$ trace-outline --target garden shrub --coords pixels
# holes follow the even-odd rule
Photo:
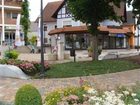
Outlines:
[[[0,64],[7,64],[7,60],[5,59],[1,59],[0,62]]]
[[[8,50],[6,51],[5,52],[4,57],[7,59],[17,59],[19,55],[19,53],[17,51],[13,50]]]
[[[42,105],[42,101],[41,96],[39,92],[36,88],[31,85],[26,85],[22,87],[17,91],[15,99],[15,105]]]
[[[36,45],[37,37],[38,36],[32,36],[30,40],[29,38],[29,42],[33,45]]]
[[[0,64],[3,64],[14,65],[18,67],[25,73],[28,75],[33,76],[38,73],[39,73],[41,69],[41,65],[40,62],[33,62],[25,61],[14,59],[1,59],[0,62]],[[49,63],[46,61],[44,63],[45,71],[50,69]]]
[[[68,97],[67,98],[69,102],[70,103],[71,103],[71,99],[69,98],[78,97],[77,100],[78,98],[77,103],[83,103],[83,95],[85,92],[85,90],[81,87],[77,88],[79,87],[70,87],[72,88],[59,89],[53,92],[49,93],[46,97],[45,101],[45,105],[57,105],[57,103],[61,101],[64,97]]]
[[[33,64],[29,62],[24,62],[20,64],[19,65],[19,69],[20,67],[25,74],[26,72],[26,74],[31,76],[36,74],[37,72],[37,71]]]
[[[33,61],[32,64],[34,64],[34,65],[38,72],[40,72],[41,68],[41,63]],[[44,63],[44,67],[46,71],[50,69],[49,63],[46,61]]]

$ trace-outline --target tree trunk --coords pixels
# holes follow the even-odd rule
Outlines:
[[[92,60],[98,60],[98,35],[99,31],[98,28],[98,24],[96,20],[94,22],[93,20],[93,24],[92,22],[90,26],[88,26],[88,30],[90,34],[91,32],[92,38],[92,43],[93,53]]]
[[[28,40],[27,34],[26,31],[24,36],[25,46],[27,46],[28,42],[27,44]]]
[[[93,53],[92,60],[98,60],[98,39],[97,35],[93,35],[92,38],[92,42],[93,46],[92,44],[93,49]]]

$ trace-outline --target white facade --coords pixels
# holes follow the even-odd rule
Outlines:
[[[54,40],[51,40],[51,36],[47,34],[50,32],[50,31],[55,29],[57,25],[57,23],[55,22],[48,22],[44,23],[45,28],[46,26],[46,31],[44,31],[44,37],[46,41],[45,44],[48,44],[51,45],[49,44],[54,45],[55,44]]]
[[[135,46],[140,46],[140,25],[136,27],[135,34]],[[139,26],[139,30],[138,28]]]
[[[106,19],[108,20],[105,20],[99,24],[102,26],[119,26],[123,24],[121,22],[117,22],[112,20]]]
[[[63,28],[65,26],[81,26],[83,23],[79,21],[76,21],[72,19],[71,13],[67,13],[67,9],[65,4],[59,11],[57,17],[57,28]]]
[[[135,36],[135,46],[140,46],[140,25],[138,25],[137,27],[136,25]],[[135,23],[137,23],[137,19],[135,19]]]
[[[75,21],[71,18],[64,18],[62,19],[57,19],[57,27],[59,28],[63,28],[65,26],[81,26],[82,23],[79,21]]]

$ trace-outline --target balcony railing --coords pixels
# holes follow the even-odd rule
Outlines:
[[[16,24],[16,19],[13,19],[5,18],[5,24]]]
[[[7,6],[12,6],[21,7],[22,1],[23,0],[4,0],[4,5]],[[0,5],[2,5],[2,0],[0,0]]]

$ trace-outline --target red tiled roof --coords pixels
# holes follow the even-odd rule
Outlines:
[[[88,30],[86,26],[77,26],[73,27],[67,27],[55,29],[50,31],[49,34],[50,35],[58,34],[63,33],[74,33],[72,34],[77,33],[88,33]],[[114,34],[119,33],[124,33],[124,34],[128,33],[132,33],[132,32],[128,27],[118,28],[113,28],[105,26],[100,26],[99,28],[100,32],[106,32]]]
[[[63,1],[59,0],[61,1],[50,2],[46,5],[43,11],[43,21],[46,22],[56,22],[56,18],[53,18],[52,16],[58,8],[59,8]],[[38,21],[39,16],[35,21],[35,22],[39,22]]]
[[[57,1],[55,2],[49,2],[44,9],[43,14],[44,23],[45,22],[55,22],[56,20],[56,19],[52,17],[52,16],[62,3],[64,1]]]

